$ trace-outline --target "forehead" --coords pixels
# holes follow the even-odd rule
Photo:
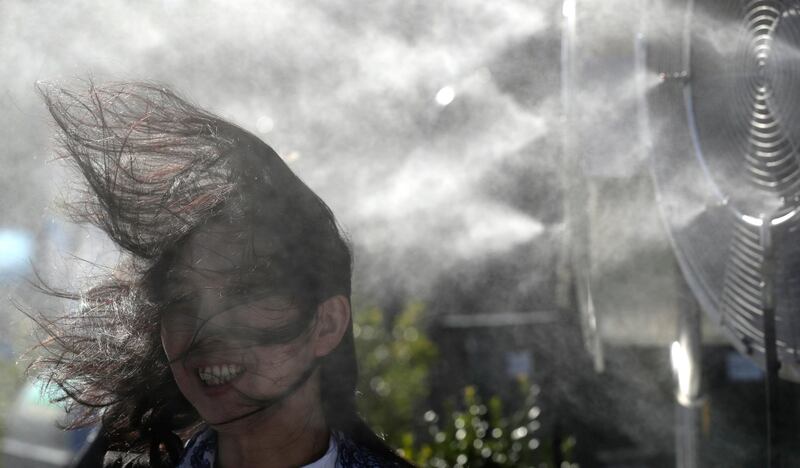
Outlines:
[[[201,283],[205,286],[214,286],[225,287],[244,282],[257,280],[259,267],[269,262],[269,258],[274,252],[268,237],[255,235],[252,230],[221,223],[210,223],[190,235],[177,250],[174,263],[167,274],[167,287],[187,283],[192,284]]]

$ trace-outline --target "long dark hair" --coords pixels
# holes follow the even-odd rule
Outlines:
[[[75,311],[55,319],[40,319],[43,353],[31,368],[61,390],[64,402],[73,408],[72,428],[101,423],[111,449],[123,451],[149,450],[151,454],[175,451],[176,434],[187,435],[203,421],[176,387],[160,339],[160,317],[165,305],[158,290],[177,250],[191,233],[212,220],[222,220],[243,230],[272,237],[278,245],[272,254],[256,263],[271,287],[290,292],[303,304],[313,306],[334,295],[350,296],[351,250],[329,207],[290,170],[272,148],[246,131],[195,106],[163,86],[147,83],[118,83],[100,87],[89,82],[88,91],[79,93],[47,85],[39,89],[58,127],[63,156],[85,181],[81,195],[65,205],[73,220],[98,226],[127,254],[127,260],[98,285],[74,294],[51,291],[77,301]],[[396,463],[403,463],[364,423],[355,410],[357,367],[352,325],[338,347],[320,362],[321,397],[327,425]]]

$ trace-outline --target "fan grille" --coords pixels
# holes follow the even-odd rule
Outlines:
[[[766,297],[765,284],[771,285],[775,306],[776,339],[782,375],[800,381],[798,342],[800,338],[800,210],[800,92],[796,83],[800,80],[800,1],[768,0],[696,0],[683,37],[689,46],[683,62],[689,77],[684,83],[683,96],[696,157],[690,169],[671,167],[668,160],[654,163],[655,174],[667,217],[684,272],[704,308],[719,320],[741,350],[763,365],[765,349],[764,314]],[[766,253],[762,237],[767,229],[771,235],[770,251]],[[697,179],[686,172],[693,169],[703,175],[687,189],[686,181]],[[688,218],[680,212],[698,213]]]

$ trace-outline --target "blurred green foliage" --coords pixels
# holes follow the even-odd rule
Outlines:
[[[0,361],[0,440],[2,440],[5,427],[5,416],[9,410],[9,406],[16,395],[17,390],[22,382],[23,373],[20,367],[12,360],[4,359]],[[0,457],[0,468],[3,464],[2,457]]]
[[[359,408],[362,413],[369,416],[369,423],[376,432],[390,435],[390,442],[396,446],[402,439],[393,436],[399,432],[406,432],[413,428],[420,406],[428,397],[428,384],[429,370],[439,352],[420,327],[423,305],[416,303],[407,306],[391,324],[386,323],[384,312],[377,308],[367,309],[355,314],[354,332],[359,360],[360,379],[359,388],[363,395],[359,400]]]
[[[526,379],[518,379],[515,400],[523,402],[517,409],[508,412],[499,397],[493,396],[484,402],[474,386],[467,386],[461,395],[446,397],[445,412],[441,415],[428,408],[429,376],[430,367],[438,356],[438,350],[426,334],[422,320],[424,307],[418,303],[411,303],[390,322],[379,308],[371,308],[355,313],[354,330],[360,368],[360,388],[359,408],[371,426],[405,457],[421,467],[439,468],[474,467],[554,467],[555,451],[559,447],[562,459],[570,461],[576,440],[569,436],[559,443],[541,435],[540,408],[536,403],[540,388]],[[567,461],[562,466],[577,467]]]
[[[23,370],[12,360],[0,359],[0,415],[4,415],[7,411],[12,400],[15,396],[18,389],[22,382],[23,374]],[[0,431],[2,431],[2,424],[0,424]]]

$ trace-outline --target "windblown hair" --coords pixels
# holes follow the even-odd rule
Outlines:
[[[88,92],[78,93],[53,87],[39,88],[58,127],[63,155],[86,181],[82,195],[66,205],[72,219],[100,227],[130,258],[102,283],[68,297],[78,301],[74,311],[59,318],[39,321],[46,336],[41,342],[45,352],[31,368],[64,392],[63,400],[74,409],[73,428],[101,423],[112,449],[124,451],[148,450],[160,458],[165,450],[173,456],[179,442],[175,434],[186,435],[202,421],[177,388],[160,341],[160,316],[167,305],[160,290],[182,243],[193,232],[210,222],[223,222],[251,235],[266,236],[271,246],[269,254],[247,266],[265,288],[289,294],[306,314],[313,314],[320,302],[336,294],[350,296],[351,251],[328,206],[294,175],[272,148],[242,129],[188,103],[164,87],[146,83],[121,83],[100,87],[90,84]],[[359,443],[391,457],[391,452],[357,415],[354,401],[357,374],[352,325],[339,346],[320,363],[322,402],[327,423]]]

